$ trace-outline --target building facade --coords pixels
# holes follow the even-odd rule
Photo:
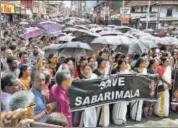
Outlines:
[[[148,25],[148,28],[157,29],[161,28],[162,27],[169,26],[174,24],[178,24],[178,1],[173,0],[165,1],[156,1],[150,0],[150,2],[148,1],[130,1],[127,6],[130,7],[131,13],[130,12],[130,17],[132,20],[133,22],[135,19],[135,25],[142,28],[143,29],[147,28]]]

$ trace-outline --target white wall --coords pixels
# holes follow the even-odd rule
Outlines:
[[[172,9],[173,9],[172,13],[172,17],[178,17],[178,5],[176,6],[177,5],[173,6],[174,5],[170,6],[165,6],[161,7],[160,17],[168,17],[166,16],[167,14],[167,9],[171,8]]]

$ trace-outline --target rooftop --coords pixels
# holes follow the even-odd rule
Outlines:
[[[156,5],[154,4],[165,5],[178,5],[178,1],[176,0],[166,0],[168,1],[162,0],[158,0],[156,1],[150,0],[150,5]],[[137,6],[144,6],[149,4],[149,1],[147,0],[148,1],[144,0],[135,0],[133,1],[129,1],[127,5],[128,7]]]

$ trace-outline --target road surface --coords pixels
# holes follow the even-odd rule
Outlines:
[[[176,113],[170,112],[169,118],[163,118],[163,119],[156,116],[151,116],[150,118],[146,119],[147,118],[142,118],[142,121],[140,122],[136,122],[129,119],[127,122],[127,126],[124,127],[178,127],[178,113]],[[112,124],[111,123],[110,127],[119,127],[118,125]],[[122,125],[121,127],[123,127]]]

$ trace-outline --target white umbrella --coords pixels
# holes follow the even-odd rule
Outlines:
[[[112,35],[117,35],[121,34],[121,32],[115,31],[102,31],[99,33],[101,36]]]
[[[121,35],[117,35],[119,36],[102,36],[94,39],[91,43],[94,44],[103,44],[118,45],[123,45],[121,44],[127,45],[132,43],[132,42],[129,37]]]
[[[75,38],[74,36],[66,35],[65,36],[61,36],[57,39],[60,41],[68,41],[66,42],[70,41]]]
[[[30,23],[23,21],[18,24],[22,25],[28,25]]]

